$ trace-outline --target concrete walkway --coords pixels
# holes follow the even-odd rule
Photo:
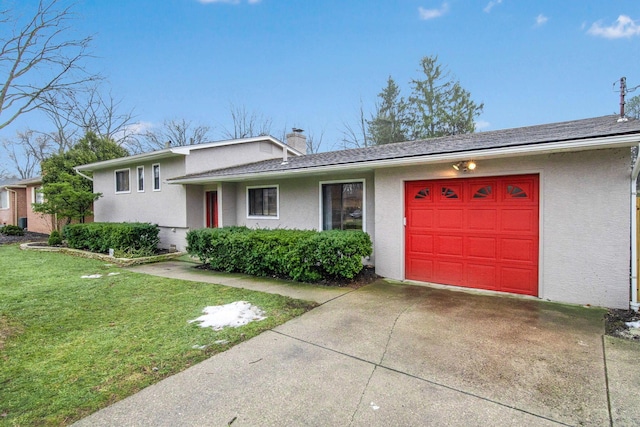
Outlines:
[[[80,421],[79,426],[358,426],[422,425],[439,426],[555,426],[559,425],[622,426],[640,425],[640,344],[603,336],[602,310],[547,303],[538,300],[488,295],[381,282],[358,289],[308,289],[293,287],[291,291],[324,304],[298,318],[236,346]],[[243,287],[288,294],[283,282],[264,282],[231,275],[224,279]],[[203,281],[204,274],[187,269],[189,265],[164,263],[151,268],[157,272],[165,267],[168,276]],[[223,283],[220,275],[211,281]],[[151,266],[135,267],[138,272]]]
[[[193,268],[199,264],[177,260],[164,262],[134,266],[126,268],[131,271],[164,277],[217,284],[283,295],[298,299],[317,302],[321,304],[340,296],[353,291],[353,289],[324,286],[320,286],[298,283],[263,277],[259,278],[249,275],[215,272]]]

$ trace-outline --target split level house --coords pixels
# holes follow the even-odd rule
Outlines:
[[[53,215],[42,214],[35,212],[32,207],[32,203],[41,203],[43,200],[43,195],[39,191],[42,186],[42,181],[41,177],[18,180],[10,180],[0,184],[0,227],[6,225],[14,225],[35,233],[49,234],[54,228],[55,223]]]
[[[94,191],[104,194],[95,204],[95,220],[112,222],[137,221],[159,224],[162,246],[185,250],[187,230],[238,225],[264,228],[365,230],[371,237],[375,248],[370,260],[379,275],[394,280],[432,283],[526,295],[561,302],[620,308],[637,307],[635,184],[639,169],[631,150],[640,144],[640,120],[604,117],[330,152],[306,154],[306,139],[300,132],[289,134],[286,142],[264,136],[173,148],[80,166],[77,171],[93,180]]]

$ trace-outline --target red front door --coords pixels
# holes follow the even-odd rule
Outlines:
[[[217,191],[209,191],[205,193],[206,203],[206,227],[211,228],[218,228],[218,206]]]
[[[405,241],[405,275],[407,279],[444,284],[486,289],[537,296],[538,292],[538,246],[539,212],[538,193],[539,175],[521,175],[515,176],[405,182],[405,210],[406,218]]]

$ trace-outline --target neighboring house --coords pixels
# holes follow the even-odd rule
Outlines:
[[[34,212],[32,208],[32,203],[37,203],[42,201],[42,195],[39,191],[42,186],[42,181],[41,177],[20,180],[9,184],[0,185],[0,224],[5,225],[17,225],[26,229],[32,232],[48,234],[53,230],[54,222],[53,216]]]
[[[80,173],[93,172],[94,190],[105,195],[95,205],[96,221],[146,221],[160,224],[162,244],[184,249],[187,229],[235,225],[266,228],[333,229],[361,229],[370,234],[375,246],[371,261],[380,275],[392,279],[428,282],[528,295],[555,301],[619,308],[637,307],[637,280],[635,272],[635,183],[640,167],[632,167],[631,147],[640,145],[640,121],[609,116],[597,118],[315,154],[304,155],[304,137],[299,134],[288,135],[289,146],[268,136],[170,149],[78,167]]]

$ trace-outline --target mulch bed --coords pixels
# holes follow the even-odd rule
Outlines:
[[[44,234],[25,231],[24,236],[17,236],[5,235],[0,232],[0,245],[7,244],[21,243],[36,242],[46,242],[49,236],[48,234]]]
[[[605,316],[605,333],[610,336],[627,339],[640,342],[640,333],[638,334],[630,332],[630,328],[626,326],[626,322],[634,322],[640,320],[640,313],[630,310],[610,309]],[[639,331],[636,328],[635,331]]]

